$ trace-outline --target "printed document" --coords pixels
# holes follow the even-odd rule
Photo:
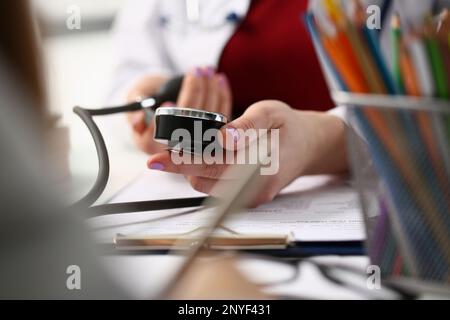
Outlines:
[[[292,234],[296,241],[357,241],[365,239],[364,220],[359,205],[356,191],[344,180],[326,176],[300,177],[289,186],[272,202],[253,209],[231,215],[228,220],[224,223],[224,227],[238,233],[247,234]],[[93,218],[88,221],[96,237],[102,241],[111,241],[116,234],[133,235],[177,234],[188,233],[205,225],[215,208],[199,210],[195,208],[187,208],[161,211],[122,214]],[[153,199],[164,199],[176,197],[188,197],[201,195],[190,188],[183,178],[165,174],[146,173],[111,200],[111,202],[133,201]]]

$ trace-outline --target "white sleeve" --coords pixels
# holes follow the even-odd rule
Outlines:
[[[110,103],[123,103],[127,93],[132,85],[141,77],[148,74],[159,75],[169,75],[173,73],[172,67],[169,56],[166,50],[162,36],[162,23],[159,8],[159,0],[130,0],[118,15],[114,24],[113,33],[113,53],[116,65],[111,84],[108,99]]]
[[[342,106],[338,106],[334,108],[327,111],[327,113],[335,116],[339,118],[346,123],[347,123],[346,116],[346,107]]]

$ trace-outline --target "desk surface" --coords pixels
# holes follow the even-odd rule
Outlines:
[[[180,262],[182,258],[171,255],[140,255],[136,256],[124,255],[102,257],[102,261],[108,273],[112,275],[131,297],[139,299],[145,299],[151,296],[166,284]],[[302,264],[298,277],[287,283],[269,286],[264,289],[269,293],[287,296],[329,299],[361,299],[366,298],[359,293],[337,286],[324,278],[313,264]],[[108,141],[115,144],[110,150],[112,162],[112,173],[108,188],[100,201],[104,201],[131,182],[138,175],[144,170],[146,156],[138,152],[128,144],[117,140],[113,138]],[[245,259],[239,263],[239,269],[252,280],[258,283],[275,282],[279,281],[281,275],[291,276],[292,270],[286,270],[286,266],[253,259]],[[155,183],[153,188],[148,188],[130,199],[130,195],[126,195],[128,201],[141,200],[161,199],[161,198],[198,196],[198,193],[189,188],[180,188],[175,195],[169,183],[165,184],[164,180],[169,178],[161,173],[151,172],[152,177]],[[348,257],[326,256],[313,259],[356,267],[364,274],[369,260],[365,257]],[[72,168],[83,170],[73,172],[73,176],[79,179],[89,173],[88,181],[95,176],[96,163],[93,154],[81,157],[90,162],[72,166]],[[72,160],[80,157],[80,149],[75,149]],[[88,149],[94,146],[85,146],[84,155],[88,154]],[[168,179],[182,179],[182,177],[172,177]],[[88,183],[84,183],[81,189],[85,189]],[[113,201],[121,201],[120,195]],[[78,194],[84,190],[79,190],[74,195]],[[91,168],[90,173],[86,168]],[[277,279],[272,278],[277,274]],[[79,182],[74,186],[80,186]]]
[[[362,299],[367,297],[354,291],[340,287],[324,278],[314,264],[306,263],[301,264],[298,275],[288,282],[282,282],[293,276],[293,267],[282,264],[254,258],[247,257],[238,264],[239,269],[249,278],[257,283],[276,283],[273,285],[265,287],[266,293],[285,296],[330,299]],[[115,255],[103,257],[102,261],[109,273],[113,275],[133,298],[144,299],[159,291],[168,281],[183,258],[173,255]],[[188,197],[201,195],[190,188],[182,177],[159,172],[148,171],[144,173],[146,179],[137,179],[143,181],[139,192],[129,193],[127,188],[120,195],[113,197],[113,202],[132,201],[179,197]],[[355,268],[364,274],[368,263],[368,257],[352,257],[324,256],[309,259],[313,261],[328,262]],[[145,219],[138,214],[122,215],[114,218],[115,223],[129,223],[137,219]],[[323,179],[319,178],[318,183]]]
[[[181,261],[180,257],[172,255],[115,255],[103,257],[101,260],[107,271],[126,291],[132,298],[144,299],[159,291],[168,281]],[[298,277],[287,283],[269,286],[264,289],[269,293],[286,296],[331,299],[361,299],[365,297],[359,293],[337,286],[324,278],[314,265],[305,263],[301,267]],[[140,153],[129,144],[110,135],[107,140],[110,146],[112,169],[108,188],[100,201],[104,201],[126,186],[144,171],[146,156]],[[199,196],[200,194],[191,189],[188,184],[174,192],[170,180],[184,181],[182,177],[174,176],[168,176],[164,173],[148,171],[145,175],[149,175],[154,184],[147,185],[139,194],[123,194],[114,198],[114,202],[148,200],[165,198]],[[285,266],[255,259],[245,259],[239,263],[239,269],[252,280],[259,282],[279,282],[282,275],[286,279],[292,273],[292,269],[286,270]],[[89,175],[88,181],[95,176],[96,165],[95,156],[88,143],[83,149],[78,148],[73,150],[72,161],[82,158],[85,162],[73,165],[73,176],[78,178]],[[313,258],[314,260],[325,261],[355,267],[364,273],[368,264],[368,259],[364,257],[347,257],[325,256]],[[71,127],[75,130],[71,134],[77,142],[77,146],[83,145],[81,140],[89,138],[83,128],[76,123]],[[83,183],[81,190],[77,190],[74,195],[83,191],[88,183]],[[81,187],[79,183],[74,185]],[[107,126],[104,130],[108,132]]]
[[[293,276],[293,269],[284,265],[251,258],[244,258],[238,264],[238,269],[252,281],[259,284],[272,283],[281,283],[265,287],[264,291],[268,293],[281,296],[300,297],[315,299],[363,299],[367,298],[362,294],[335,284],[324,278],[313,264],[305,263],[301,265],[297,277],[286,283],[281,282]],[[124,256],[107,256],[102,258],[102,263],[109,274],[114,277],[131,297],[137,299],[145,299],[159,291],[168,281],[183,258],[171,255],[133,256],[126,255]],[[310,258],[314,261],[325,262],[353,267],[365,272],[369,260],[365,257],[347,257],[325,256],[323,257]]]
[[[47,44],[49,60],[53,61],[50,65],[50,86],[54,92],[60,92],[59,96],[52,96],[52,104],[63,114],[64,122],[71,130],[71,198],[75,200],[81,197],[93,183],[97,168],[97,161],[93,143],[83,123],[72,114],[71,108],[78,104],[85,106],[100,106],[104,101],[105,85],[111,72],[110,61],[106,59],[109,46],[109,41],[106,32],[79,37],[63,38],[51,40]],[[136,256],[118,255],[105,257],[101,259],[107,271],[124,287],[131,297],[145,299],[165,284],[180,261],[180,257],[168,255]],[[145,169],[147,156],[137,151],[131,143],[130,134],[123,117],[119,116],[99,120],[100,128],[104,134],[111,158],[111,173],[107,189],[99,201],[104,202],[133,180]],[[300,296],[315,298],[346,299],[364,298],[363,296],[337,286],[324,279],[312,265],[305,264],[301,270],[301,275],[292,282],[268,287],[268,292],[285,295]],[[257,282],[275,280],[272,275],[281,275],[286,272],[285,267],[257,260],[246,260],[239,263],[240,270]],[[145,190],[133,200],[154,199],[167,197],[192,196],[199,195],[191,189],[183,189],[180,194],[173,195],[163,182],[162,177],[155,174],[156,189]],[[353,266],[364,271],[369,259],[365,257],[333,257],[314,258]],[[94,63],[103,70],[92,72],[83,67]],[[76,65],[63,63],[68,60],[78,61]],[[68,79],[74,79],[73,82],[66,83]],[[78,59],[69,59],[75,55]],[[61,84],[66,85],[62,89]]]

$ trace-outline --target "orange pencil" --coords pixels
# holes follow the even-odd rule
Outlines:
[[[374,57],[367,40],[364,31],[366,20],[365,11],[362,4],[359,0],[353,0],[353,5],[355,10],[353,19],[355,21],[354,25],[348,18],[344,17],[343,22],[343,27],[347,32],[352,45],[358,57],[370,89],[372,93],[385,94],[387,93],[387,88],[383,81],[382,75],[376,64],[376,58]]]
[[[344,32],[336,28],[336,34],[330,36],[322,34],[322,39],[324,47],[327,53],[346,84],[349,91],[356,93],[370,93],[369,86],[366,82],[362,69],[359,65],[349,40]],[[392,138],[392,129],[388,123],[396,122],[395,118],[390,120],[390,115],[387,120],[384,114],[375,109],[368,108],[362,111],[365,116],[386,148],[399,169],[403,172],[402,175],[407,178],[407,183],[410,185],[422,186],[422,180],[417,171],[415,166],[409,161],[404,161],[405,152],[401,146],[406,145]],[[427,190],[413,190],[423,209],[427,211],[436,212],[434,205],[431,201]],[[440,237],[445,237],[445,233],[441,230],[439,225],[433,225]]]
[[[402,42],[400,50],[400,61],[402,76],[404,80],[406,92],[408,95],[415,96],[421,96],[420,87],[418,81],[417,74],[412,62],[410,55],[404,42],[403,44]],[[429,152],[434,163],[437,164],[440,162],[440,156],[436,154],[436,148],[433,130],[432,129],[433,127],[430,120],[426,112],[419,112],[417,118],[419,125],[420,130],[425,140]]]
[[[329,54],[330,58],[347,85],[349,90],[356,93],[369,93],[369,88],[365,81],[364,76],[356,62],[356,58],[352,51],[350,44],[343,34],[339,32],[339,33],[334,39],[327,36],[322,37],[322,41],[325,49]]]
[[[407,90],[408,95],[415,96],[420,96],[421,94],[417,74],[412,62],[411,58],[406,45],[404,41],[400,46],[400,64],[402,76],[405,86],[406,92]]]
[[[438,34],[441,34],[448,37],[448,36],[450,32],[450,14],[449,9],[445,8],[440,14],[438,18],[437,31]]]
[[[427,112],[416,112],[416,118],[420,133],[423,138],[436,175],[444,191],[445,190],[450,190],[450,186],[445,174],[442,171],[442,157],[439,151],[439,147],[436,142],[435,135],[433,129],[433,121]],[[402,76],[404,80],[405,87],[407,95],[416,96],[421,96],[420,87],[418,81],[417,74],[412,62],[410,55],[407,49],[407,44],[403,42],[400,49],[400,59]],[[450,200],[450,191],[446,191],[445,194],[448,202]]]
[[[374,93],[385,93],[386,91],[380,75],[377,70],[369,50],[361,35],[356,28],[348,18],[339,5],[338,1],[332,0],[323,0],[324,4],[329,16],[335,25],[336,29],[336,34],[333,38],[335,45],[337,51],[345,51],[345,54],[348,59],[346,63],[348,67],[345,69],[358,70],[358,74],[354,76],[358,79],[358,83],[353,83],[353,80],[349,79],[354,87],[360,89],[354,92]],[[346,74],[343,78],[349,78]]]

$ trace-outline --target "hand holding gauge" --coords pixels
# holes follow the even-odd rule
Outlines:
[[[94,140],[99,162],[99,171],[93,187],[81,200],[74,204],[74,206],[89,207],[98,199],[104,190],[107,184],[109,175],[109,159],[107,149],[101,133],[98,127],[93,120],[93,116],[101,116],[129,112],[144,111],[149,118],[155,117],[155,135],[159,142],[166,143],[170,148],[178,145],[176,141],[171,141],[172,133],[175,128],[182,128],[191,132],[191,137],[196,137],[193,131],[195,122],[200,122],[203,132],[209,129],[219,129],[228,122],[227,118],[220,113],[197,110],[190,108],[167,107],[157,110],[163,103],[177,100],[182,89],[188,82],[183,76],[178,76],[168,81],[157,91],[155,95],[121,106],[101,108],[99,109],[86,109],[79,107],[74,107],[74,113],[80,117],[88,128]],[[145,210],[151,210],[168,208],[198,206],[202,203],[204,197],[200,198],[184,199],[174,199],[176,202],[167,200],[167,203],[157,204],[146,202],[147,206]],[[199,144],[203,144],[203,141],[191,141],[185,146],[193,146]],[[115,213],[115,211],[105,207],[103,213]],[[134,203],[133,211],[140,211]]]
[[[225,75],[216,72],[212,67],[207,68],[196,68],[190,71],[185,74],[179,88],[179,94],[174,95],[168,102],[163,104],[162,107],[170,106],[171,107],[175,106],[185,108],[189,108],[222,114],[230,120],[231,112],[232,98],[229,84]],[[167,147],[159,141],[154,141],[155,131],[155,125],[152,113],[141,111],[128,113],[128,118],[132,128],[133,137],[136,144],[141,150],[149,154],[155,154],[163,151]],[[156,76],[144,76],[135,82],[128,94],[127,100],[131,102],[146,100],[141,97],[154,96],[167,80],[167,78]]]

